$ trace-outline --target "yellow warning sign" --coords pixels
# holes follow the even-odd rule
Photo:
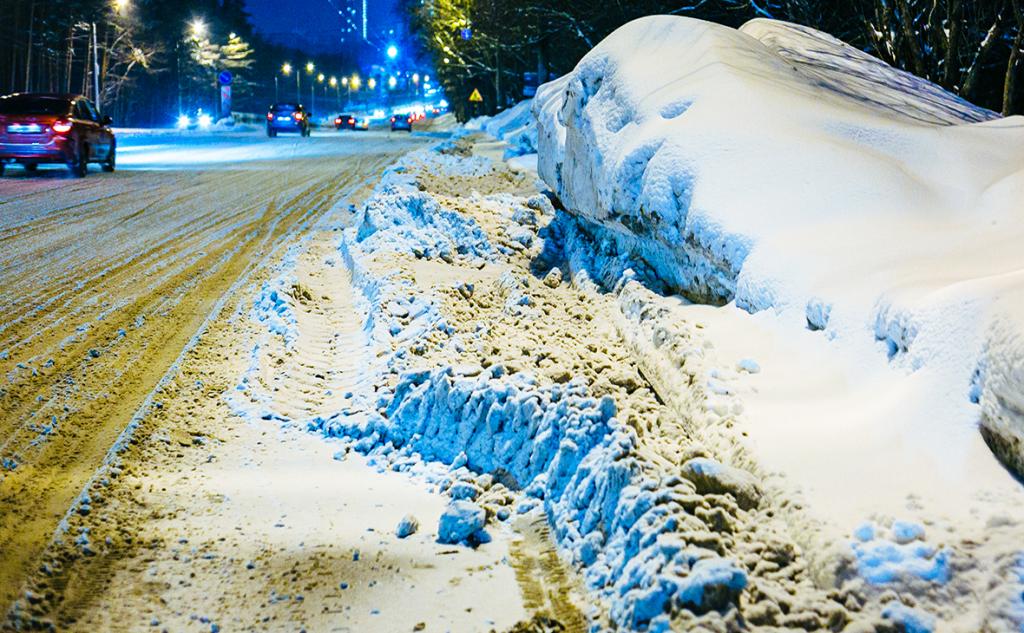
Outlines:
[[[475,88],[469,97],[469,102],[482,102],[483,100],[482,96],[478,89]]]

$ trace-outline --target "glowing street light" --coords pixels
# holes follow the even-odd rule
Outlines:
[[[293,69],[291,64],[286,62],[282,65],[281,69],[282,73],[286,76],[290,75]]]
[[[349,84],[349,78],[347,77],[343,77],[341,80],[343,86],[348,86]]]
[[[393,89],[397,86],[397,81],[396,77],[392,76],[388,78],[388,84],[389,88]]]
[[[370,90],[374,90],[376,86],[377,83],[375,78],[371,77],[368,81],[367,85]]]
[[[430,81],[430,77],[429,75],[425,75],[423,79],[425,83],[429,83]]]
[[[353,75],[350,81],[350,84],[353,89],[358,90],[361,84],[361,78],[357,75]]]
[[[323,83],[325,79],[325,75],[323,73],[319,73],[317,76],[317,81],[321,83]]]
[[[338,83],[338,81],[336,77],[332,76],[333,77],[330,77],[328,82],[330,87],[337,87]]]
[[[398,48],[394,45],[389,45],[386,51],[387,57],[390,59],[395,59],[398,55]]]
[[[420,79],[420,77],[418,73],[414,73],[412,76],[412,80],[414,84],[418,84]]]
[[[207,33],[207,24],[200,18],[195,18],[190,24],[190,31],[192,36],[196,39],[202,39]]]
[[[310,61],[309,63],[308,61],[305,68],[307,73],[308,74],[312,75],[315,69],[315,65],[314,63]]]
[[[129,0],[113,0],[112,5],[116,13],[122,14],[129,8],[130,4]]]

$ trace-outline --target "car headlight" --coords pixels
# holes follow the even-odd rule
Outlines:
[[[190,118],[186,115],[180,115],[177,120],[177,128],[182,129],[188,128],[191,122]]]

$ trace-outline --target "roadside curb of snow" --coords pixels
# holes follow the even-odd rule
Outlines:
[[[403,469],[415,458],[449,464],[456,479],[472,474],[498,480],[520,489],[519,513],[543,506],[560,549],[582,570],[589,586],[599,591],[614,623],[635,631],[668,627],[670,613],[684,607],[696,613],[727,608],[747,585],[746,571],[709,549],[693,547],[677,530],[687,524],[690,532],[707,530],[691,513],[702,501],[693,484],[680,476],[667,479],[652,475],[637,454],[637,435],[615,418],[615,404],[610,398],[592,399],[583,383],[538,387],[525,373],[508,377],[499,365],[482,371],[455,367],[400,372],[396,386],[377,393],[378,411],[364,426],[328,420],[319,431],[354,439],[356,449]],[[386,322],[378,317],[393,300],[414,290],[409,285],[373,272],[350,228],[338,246],[352,273],[353,284],[367,304],[370,316],[365,328],[381,362],[373,369],[383,379],[391,370],[390,333]],[[431,331],[430,326],[416,328],[420,338]]]

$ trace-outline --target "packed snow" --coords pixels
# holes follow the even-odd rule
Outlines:
[[[469,130],[476,130],[485,132],[507,143],[509,147],[505,149],[504,158],[509,159],[521,156],[535,154],[537,150],[537,124],[531,110],[532,106],[532,100],[525,100],[506,110],[492,117],[479,117],[468,122],[465,127]]]
[[[1023,518],[1021,487],[992,456],[991,446],[1007,466],[1022,469],[1024,381],[1020,374],[1024,320],[1021,206],[1024,195],[1024,126],[1018,117],[1003,119],[811,29],[759,19],[738,30],[682,17],[656,16],[626,24],[594,48],[570,74],[540,88],[532,106],[538,129],[538,171],[573,217],[579,263],[606,287],[622,294],[624,314],[638,328],[655,313],[696,323],[716,346],[701,353],[701,363],[718,363],[708,387],[707,424],[738,424],[750,455],[765,473],[781,473],[831,534],[851,534],[864,519],[879,519],[887,526],[931,522],[952,538],[984,540],[983,553],[947,552],[942,543],[882,534],[853,542],[850,549],[863,579],[884,584],[914,577],[934,586],[967,583],[943,595],[944,618],[1005,623],[997,606],[965,612],[950,606],[972,591],[993,591],[948,562],[962,556],[982,566],[989,555],[1004,557]],[[663,325],[633,335],[646,372],[666,399],[685,389],[693,361],[678,358]],[[637,282],[660,293],[679,293],[700,306],[645,295]],[[893,607],[888,618],[911,618]]]

